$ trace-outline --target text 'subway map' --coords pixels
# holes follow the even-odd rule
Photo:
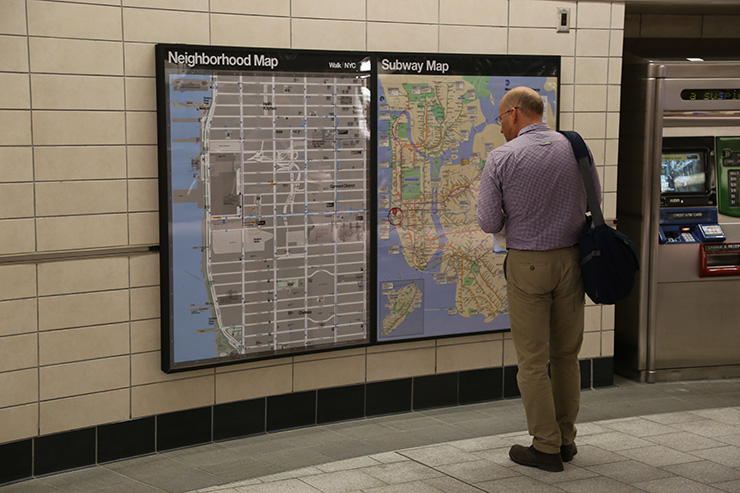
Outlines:
[[[377,340],[382,341],[460,334],[509,328],[504,272],[505,240],[503,235],[493,236],[482,232],[477,225],[476,212],[479,181],[488,153],[505,141],[495,120],[500,112],[499,103],[507,90],[524,84],[540,92],[546,104],[545,121],[556,128],[557,77],[517,75],[518,68],[498,76],[484,61],[478,66],[463,57],[430,56],[387,56],[378,58],[377,94],[377,199]]]
[[[367,184],[369,79],[360,70],[369,68],[359,57],[338,59],[323,55],[293,55],[249,52],[187,53],[172,47],[164,51],[170,155],[171,258],[171,367],[290,353],[311,348],[367,343]]]

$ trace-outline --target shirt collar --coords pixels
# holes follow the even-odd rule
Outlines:
[[[521,129],[517,135],[518,136],[528,133],[536,131],[549,130],[550,128],[545,122],[539,122],[534,124],[529,125]]]

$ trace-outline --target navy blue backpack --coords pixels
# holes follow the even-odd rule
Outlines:
[[[586,293],[593,302],[601,304],[613,304],[628,297],[634,285],[636,274],[639,269],[639,260],[637,248],[633,241],[624,234],[605,224],[598,200],[591,170],[592,163],[586,145],[578,133],[571,131],[560,131],[570,141],[578,161],[588,200],[587,222],[578,237],[581,271]]]

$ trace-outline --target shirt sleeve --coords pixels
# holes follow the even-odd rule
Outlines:
[[[506,218],[502,205],[502,190],[500,182],[497,177],[496,170],[494,152],[491,152],[488,157],[482,175],[480,185],[477,207],[477,220],[480,228],[487,233],[495,233],[499,232],[503,229]]]

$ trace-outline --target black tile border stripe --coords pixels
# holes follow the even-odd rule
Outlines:
[[[315,426],[344,420],[410,412],[418,410],[496,400],[520,396],[516,381],[516,366],[469,370],[444,374],[430,375],[286,394],[181,411],[0,444],[0,486],[40,476],[112,461],[153,454],[160,451],[302,427]],[[613,357],[580,360],[582,389],[613,386]]]

